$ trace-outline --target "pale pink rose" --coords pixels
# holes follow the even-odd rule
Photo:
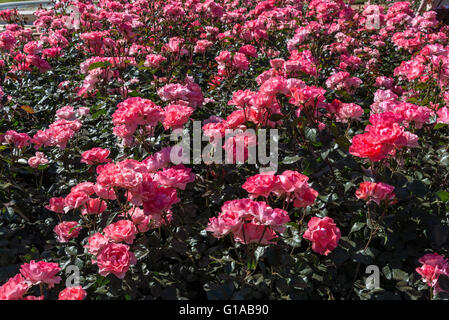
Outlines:
[[[40,152],[36,152],[34,157],[29,158],[28,163],[32,168],[37,168],[41,165],[44,165],[48,163],[48,159],[46,157],[44,153]]]
[[[72,106],[66,106],[61,108],[56,111],[56,118],[58,119],[62,119],[71,121],[76,119],[76,115],[74,110]]]

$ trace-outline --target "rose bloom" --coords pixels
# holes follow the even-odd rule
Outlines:
[[[64,209],[65,205],[65,198],[59,197],[52,197],[54,198],[50,198],[49,204],[44,207],[49,210],[57,213],[61,213],[61,214],[65,213]]]
[[[135,208],[132,208],[127,212],[122,213],[121,216],[125,217],[129,217],[135,225],[138,231],[138,232],[143,233],[149,230],[150,230],[150,221],[152,225],[154,224],[154,220],[153,220],[151,215],[145,215],[143,209],[137,207],[133,207]]]
[[[421,275],[424,282],[431,287],[435,287],[436,291],[441,291],[438,285],[438,279],[440,274],[444,274],[449,277],[449,267],[447,259],[436,253],[431,254],[427,254],[421,257],[418,261],[423,265],[415,270]]]
[[[0,300],[21,300],[28,289],[30,285],[26,281],[20,273],[9,279],[6,283],[0,286]]]
[[[111,273],[118,277],[119,279],[123,279],[130,266],[137,262],[134,253],[129,251],[129,246],[123,244],[109,243],[101,248],[97,256],[96,262],[99,268],[99,275],[106,276]]]
[[[20,273],[25,277],[25,279],[29,281],[34,284],[46,283],[49,288],[55,287],[53,286],[61,281],[61,277],[55,275],[61,270],[57,263],[49,263],[44,261],[40,261],[36,262],[33,260],[31,260],[30,263],[25,263],[21,265]]]
[[[90,214],[100,214],[104,212],[107,208],[107,206],[106,201],[103,200],[98,198],[94,198],[88,200],[81,212],[83,215]]]
[[[312,250],[317,253],[323,255],[327,255],[333,250],[337,247],[341,234],[339,229],[334,222],[332,218],[327,217],[321,218],[316,217],[312,217],[308,224],[308,228],[304,234],[303,237],[308,240],[312,241]]]
[[[189,119],[194,110],[193,108],[187,106],[171,104],[164,108],[164,113],[165,117],[163,123],[163,125],[166,130],[170,128],[179,128],[183,126]]]
[[[449,109],[446,107],[442,107],[444,108],[440,108],[437,112],[438,117],[437,122],[438,123],[449,124]]]
[[[88,115],[90,111],[91,110],[87,107],[79,107],[77,111],[76,112],[77,116],[79,117],[83,117]]]
[[[66,196],[65,201],[65,207],[69,208],[70,209],[74,209],[79,207],[86,203],[89,199],[89,195],[82,191],[72,191]]]
[[[156,173],[155,179],[163,186],[177,188],[181,190],[184,190],[187,184],[195,180],[195,174],[191,172],[191,168],[186,168],[182,165],[166,169]]]
[[[75,111],[74,110],[72,106],[66,106],[61,108],[56,111],[56,118],[59,119],[63,119],[71,121],[76,119]]]
[[[119,242],[123,241],[129,244],[132,244],[134,240],[137,233],[137,230],[135,226],[132,221],[128,220],[120,220],[114,223],[113,223],[108,226],[103,230],[105,235],[112,240],[116,242]]]
[[[90,165],[94,164],[99,163],[111,162],[113,160],[106,158],[110,155],[110,150],[106,149],[98,148],[93,148],[91,149],[86,151],[82,153],[81,157],[82,157],[81,163],[84,163]]]
[[[381,201],[386,201],[387,204],[392,204],[396,203],[395,195],[393,191],[394,191],[394,186],[389,185],[381,182],[377,183],[369,182],[362,182],[359,187],[355,194],[357,198],[365,200],[369,203],[369,202],[373,201],[379,205]]]
[[[48,163],[48,159],[46,158],[44,153],[40,152],[36,152],[34,157],[32,157],[28,160],[28,164],[33,168],[38,168],[40,164],[41,165],[44,165]]]
[[[235,241],[241,243],[245,244],[254,243],[264,245],[275,243],[271,240],[277,238],[276,233],[270,228],[263,225],[252,223],[243,224],[243,227],[236,230],[234,234]]]
[[[278,188],[278,178],[274,174],[270,172],[271,173],[265,173],[257,174],[253,176],[248,178],[242,186],[243,190],[244,189],[250,194],[250,198],[254,199],[260,196],[267,198],[271,192]]]
[[[72,287],[68,287],[63,290],[59,293],[58,300],[83,300],[86,296],[87,294],[85,290],[80,286],[76,286]]]
[[[83,228],[79,227],[76,226],[78,226],[78,222],[74,221],[66,221],[58,224],[53,230],[56,234],[57,236],[57,240],[61,243],[65,243],[69,241],[70,239],[75,238],[79,235],[80,230]]]
[[[97,255],[101,248],[109,243],[109,239],[103,235],[99,233],[96,233],[88,238],[88,244],[84,247],[89,250],[88,251],[89,253],[93,255]]]

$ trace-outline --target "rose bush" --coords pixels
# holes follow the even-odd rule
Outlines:
[[[5,29],[0,35],[0,299],[54,299],[445,299],[449,297],[449,215],[448,151],[449,97],[449,28],[438,22],[435,11],[416,14],[411,3],[389,1],[356,8],[342,0],[264,0],[111,1],[65,0],[35,12],[34,30],[27,28],[17,11],[0,10]],[[180,153],[173,135],[184,130],[201,148],[202,156]],[[380,271],[380,289],[366,286],[366,267],[374,264]],[[258,154],[271,155],[279,160],[276,168],[251,160],[251,150],[256,147]],[[259,140],[265,129],[278,131],[275,150]],[[80,272],[75,284],[67,280],[74,269]],[[226,134],[232,128],[240,130],[233,137]],[[209,161],[221,155],[221,162]]]

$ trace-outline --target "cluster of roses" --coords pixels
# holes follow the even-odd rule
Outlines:
[[[57,263],[31,260],[29,263],[22,264],[19,273],[12,277],[0,287],[0,300],[43,300],[44,297],[42,289],[45,284],[50,288],[52,288],[61,281],[61,277],[57,276],[61,269]],[[86,297],[87,293],[80,285],[68,287],[59,292],[58,300],[82,300]],[[34,296],[29,294],[31,288],[38,284],[41,288],[41,296]]]
[[[250,198],[254,199],[260,196],[266,198],[273,194],[278,197],[284,196],[287,202],[293,202],[294,207],[303,208],[313,204],[318,194],[318,192],[309,186],[308,177],[296,171],[287,170],[279,175],[275,175],[272,173],[261,173],[248,178],[242,186],[249,194]]]
[[[170,161],[171,148],[166,148],[150,156],[141,162],[130,159],[115,163],[110,163],[111,159],[108,159],[109,149],[94,148],[83,153],[81,161],[87,164],[97,165],[97,183],[83,182],[73,187],[68,195],[64,198],[51,198],[47,209],[62,215],[71,210],[78,209],[82,215],[94,218],[105,213],[109,201],[118,200],[123,190],[126,204],[120,206],[123,211],[120,216],[122,219],[110,224],[103,229],[104,235],[98,232],[88,238],[88,252],[95,256],[94,263],[98,264],[100,275],[106,275],[112,273],[120,278],[124,277],[130,265],[136,263],[135,258],[128,245],[132,244],[137,234],[169,224],[172,219],[171,207],[180,201],[177,195],[177,190],[184,190],[187,184],[194,181],[195,176],[190,169],[180,165],[167,168]],[[76,221],[64,221],[55,226],[54,231],[59,242],[64,243],[78,236],[82,228]]]
[[[209,224],[205,230],[211,232],[214,237],[220,238],[228,234],[232,234],[235,241],[245,244],[254,243],[261,245],[271,244],[273,239],[277,238],[276,232],[283,233],[285,229],[285,224],[291,221],[286,211],[277,208],[273,209],[265,202],[260,202],[249,199],[239,199],[225,202],[218,217],[213,217],[209,219]]]
[[[407,147],[418,147],[418,137],[414,134],[403,129],[405,128],[399,124],[403,119],[401,115],[391,112],[383,112],[385,113],[374,114],[370,116],[370,121],[371,125],[367,125],[363,134],[359,134],[353,137],[349,151],[352,155],[363,158],[368,158],[371,162],[379,161],[389,156],[394,156],[397,150]]]
[[[159,122],[162,123],[165,130],[180,128],[189,120],[196,107],[201,106],[204,100],[200,87],[188,76],[185,81],[185,84],[176,83],[168,84],[162,87],[157,91],[162,100],[170,102],[164,109],[149,100],[138,97],[129,98],[118,104],[117,109],[112,116],[114,127],[113,133],[122,139],[124,145],[130,146],[134,144],[136,131],[139,136],[144,140],[153,135],[155,128]]]
[[[0,143],[7,145],[14,145],[17,149],[21,149],[31,145],[37,150],[43,147],[55,146],[64,149],[69,141],[80,129],[82,125],[80,120],[77,117],[81,118],[89,113],[89,108],[85,107],[80,107],[76,112],[72,106],[66,106],[56,110],[56,118],[57,120],[50,124],[48,129],[43,130],[39,130],[31,137],[26,133],[20,133],[13,130],[9,130],[4,134],[0,134]],[[35,168],[48,163],[48,160],[43,152],[36,152],[34,156],[29,158],[28,163],[31,167]]]
[[[87,74],[83,81],[81,86],[77,88],[77,92],[78,96],[85,97],[95,95],[99,87],[98,84],[102,81],[110,81],[113,79],[120,81],[120,70],[127,67],[129,65],[136,65],[135,57],[121,56],[106,57],[100,56],[95,56],[90,58],[89,58],[80,64],[80,70],[82,74]],[[118,92],[126,97],[128,91],[124,88]],[[110,89],[107,91],[112,93],[116,91],[116,89]]]
[[[318,193],[308,185],[308,177],[294,171],[288,170],[277,176],[271,173],[259,174],[249,178],[242,186],[250,195],[251,199],[241,199],[228,201],[222,206],[220,214],[216,217],[210,218],[206,231],[212,232],[213,237],[220,238],[228,234],[232,234],[235,241],[245,244],[254,243],[261,245],[273,244],[273,239],[278,238],[277,234],[285,232],[285,225],[290,219],[287,211],[277,208],[271,208],[266,202],[252,200],[260,196],[266,198],[272,193],[278,196],[285,196],[285,200],[289,202],[293,201],[295,207],[304,207],[313,204]],[[327,255],[337,247],[341,234],[333,219],[329,217],[320,218],[312,217],[308,224],[308,228],[303,237],[312,242],[312,250],[320,254]]]

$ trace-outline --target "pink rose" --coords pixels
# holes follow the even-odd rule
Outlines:
[[[46,283],[50,289],[56,284],[57,284],[61,281],[61,277],[55,275],[61,270],[57,263],[49,263],[44,261],[40,261],[36,262],[33,260],[31,260],[30,263],[24,263],[21,267],[20,272],[25,278],[27,280],[34,284]]]
[[[167,130],[172,127],[173,129],[182,127],[190,118],[194,110],[194,109],[188,106],[171,104],[164,108],[164,113],[165,117],[163,123],[164,128]]]
[[[75,238],[79,235],[80,230],[83,228],[79,227],[76,226],[78,226],[78,222],[74,221],[66,221],[58,224],[53,230],[56,234],[57,236],[57,240],[61,243],[65,243],[69,241],[70,239]]]
[[[111,273],[118,277],[119,279],[123,279],[130,266],[136,263],[136,259],[135,254],[129,251],[129,246],[123,244],[109,243],[101,248],[97,256],[96,262],[99,268],[99,275],[106,276]]]
[[[66,106],[61,108],[56,111],[56,118],[59,119],[63,119],[71,121],[71,120],[75,120],[76,118],[75,112],[72,106]]]
[[[49,210],[57,213],[61,213],[61,214],[65,213],[64,209],[65,205],[65,198],[60,198],[54,197],[50,199],[49,204],[44,207]]]
[[[112,240],[116,242],[119,242],[123,241],[129,244],[132,244],[134,240],[137,233],[137,230],[135,226],[132,221],[128,220],[120,220],[114,223],[113,223],[108,226],[103,230],[105,235]]]
[[[6,283],[0,286],[0,300],[18,300],[22,299],[24,295],[30,286],[26,281],[20,273],[9,279]]]
[[[83,247],[87,248],[89,253],[93,255],[97,255],[101,248],[109,243],[109,239],[101,234],[100,233],[96,233],[88,238],[88,244]]]
[[[80,286],[76,286],[72,287],[68,287],[61,291],[58,296],[58,300],[83,300],[86,296],[87,294],[85,290]]]
[[[48,159],[46,158],[44,153],[40,152],[36,152],[34,157],[29,158],[28,163],[32,168],[37,168],[41,165],[44,165],[48,163]]]
[[[261,173],[248,178],[242,186],[243,190],[244,189],[250,194],[250,198],[256,198],[260,196],[267,198],[271,192],[277,189],[278,185],[278,178],[272,173]]]
[[[449,276],[449,265],[447,259],[436,253],[431,254],[427,254],[421,257],[418,261],[423,265],[415,270],[421,275],[424,282],[429,286],[435,288],[436,292],[442,291],[438,284],[438,277],[442,274]]]
[[[81,154],[82,158],[81,163],[84,163],[90,165],[100,163],[110,162],[113,160],[106,158],[110,155],[110,150],[106,149],[98,148],[93,148],[91,149],[86,151]]]
[[[381,201],[386,201],[387,204],[393,204],[397,201],[395,198],[394,190],[394,186],[389,185],[384,183],[362,182],[359,187],[355,194],[357,198],[368,201],[366,203],[373,201],[379,205]]]
[[[175,166],[177,167],[168,168],[156,173],[155,179],[163,186],[177,188],[181,190],[185,189],[187,183],[193,182],[195,179],[195,174],[191,172],[192,168],[186,168],[182,166]]]
[[[308,224],[308,228],[304,234],[303,237],[308,240],[312,241],[312,250],[318,254],[327,255],[333,250],[337,247],[341,234],[339,229],[334,222],[332,218],[326,217],[321,219],[317,217],[312,217]]]
[[[74,209],[79,207],[86,203],[89,199],[89,195],[82,191],[72,191],[66,196],[65,201],[65,207],[69,209]]]
[[[90,214],[98,215],[102,213],[107,209],[107,205],[105,200],[98,198],[94,198],[88,200],[81,212],[83,215]]]

